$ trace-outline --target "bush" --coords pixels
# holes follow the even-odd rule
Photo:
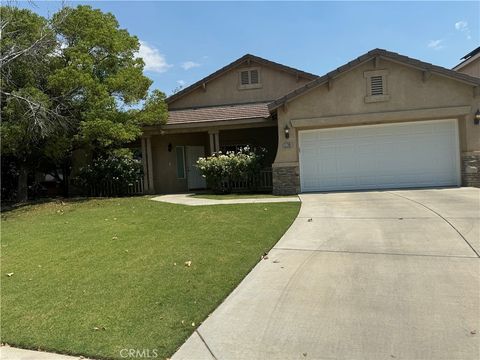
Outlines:
[[[102,196],[127,195],[129,187],[133,185],[142,175],[142,164],[140,160],[134,159],[131,153],[127,152],[118,152],[100,157],[92,161],[92,163],[79,169],[79,173],[74,180],[74,184],[82,189],[87,195]]]
[[[205,176],[208,186],[216,193],[230,193],[232,188],[232,183],[237,182],[244,182],[251,188],[248,190],[254,190],[256,185],[254,179],[260,172],[263,166],[265,150],[261,149],[253,151],[248,146],[237,152],[228,152],[224,154],[222,152],[214,153],[211,157],[199,158],[197,165],[204,178]]]
[[[1,158],[1,198],[3,202],[8,201],[15,201],[17,197],[17,191],[18,183],[17,185],[18,177],[18,168],[14,158],[11,156],[6,155],[2,155]]]

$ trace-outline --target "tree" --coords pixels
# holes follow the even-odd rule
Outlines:
[[[46,163],[62,168],[64,181],[67,185],[73,150],[80,148],[85,149],[95,157],[133,141],[141,134],[142,123],[154,124],[166,121],[167,113],[164,94],[157,90],[147,95],[152,81],[143,75],[144,61],[136,56],[139,49],[139,40],[120,27],[113,14],[104,13],[89,6],[79,6],[75,8],[66,7],[58,11],[49,21],[29,11],[10,7],[1,8],[13,20],[6,22],[1,39],[2,52],[0,57],[8,59],[7,66],[2,67],[2,82],[10,85],[2,89],[2,121],[2,154],[14,154],[25,169],[31,169],[32,163],[38,164],[38,156]],[[19,176],[19,200],[25,199],[26,177]],[[22,35],[22,50],[18,44],[18,34],[23,31],[28,35]]]
[[[1,76],[1,112],[2,118],[1,129],[1,155],[13,155],[17,162],[18,180],[17,194],[20,200],[25,200],[27,193],[27,180],[28,168],[36,163],[42,142],[50,135],[58,131],[62,124],[60,117],[49,96],[47,87],[49,68],[49,55],[54,51],[56,44],[55,36],[45,19],[27,10],[21,10],[11,7],[1,7],[1,26],[2,32],[0,40]]]

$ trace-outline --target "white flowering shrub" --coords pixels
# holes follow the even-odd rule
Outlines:
[[[90,195],[99,196],[114,195],[118,196],[127,194],[128,187],[137,181],[143,174],[141,161],[134,158],[130,150],[120,149],[113,153],[99,157],[84,167],[80,167],[78,175],[73,180],[74,184],[85,194],[89,194],[93,187],[97,189],[96,193]]]
[[[259,149],[253,150],[248,146],[241,149],[237,152],[228,152],[224,153],[220,152],[215,153],[208,157],[198,159],[197,165],[204,178],[205,176],[208,186],[216,193],[231,193],[232,183],[237,182],[244,182],[249,183],[251,187],[255,186],[255,182],[249,181],[258,175],[263,166],[265,149]]]

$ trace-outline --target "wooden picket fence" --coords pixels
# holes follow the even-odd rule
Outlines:
[[[238,192],[253,191],[266,192],[271,191],[273,187],[272,176],[272,168],[264,168],[256,175],[243,180],[227,180],[224,184],[224,188],[230,188],[232,192]]]
[[[143,177],[141,177],[132,183],[127,184],[123,185],[113,181],[105,181],[98,184],[93,185],[89,190],[89,195],[95,197],[104,197],[127,196],[142,195],[144,191]]]

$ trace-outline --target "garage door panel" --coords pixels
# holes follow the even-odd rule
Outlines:
[[[458,144],[455,120],[450,120],[428,122],[393,124],[378,126],[367,126],[300,132],[300,149],[301,181],[302,191],[343,190],[401,187],[458,185]]]

